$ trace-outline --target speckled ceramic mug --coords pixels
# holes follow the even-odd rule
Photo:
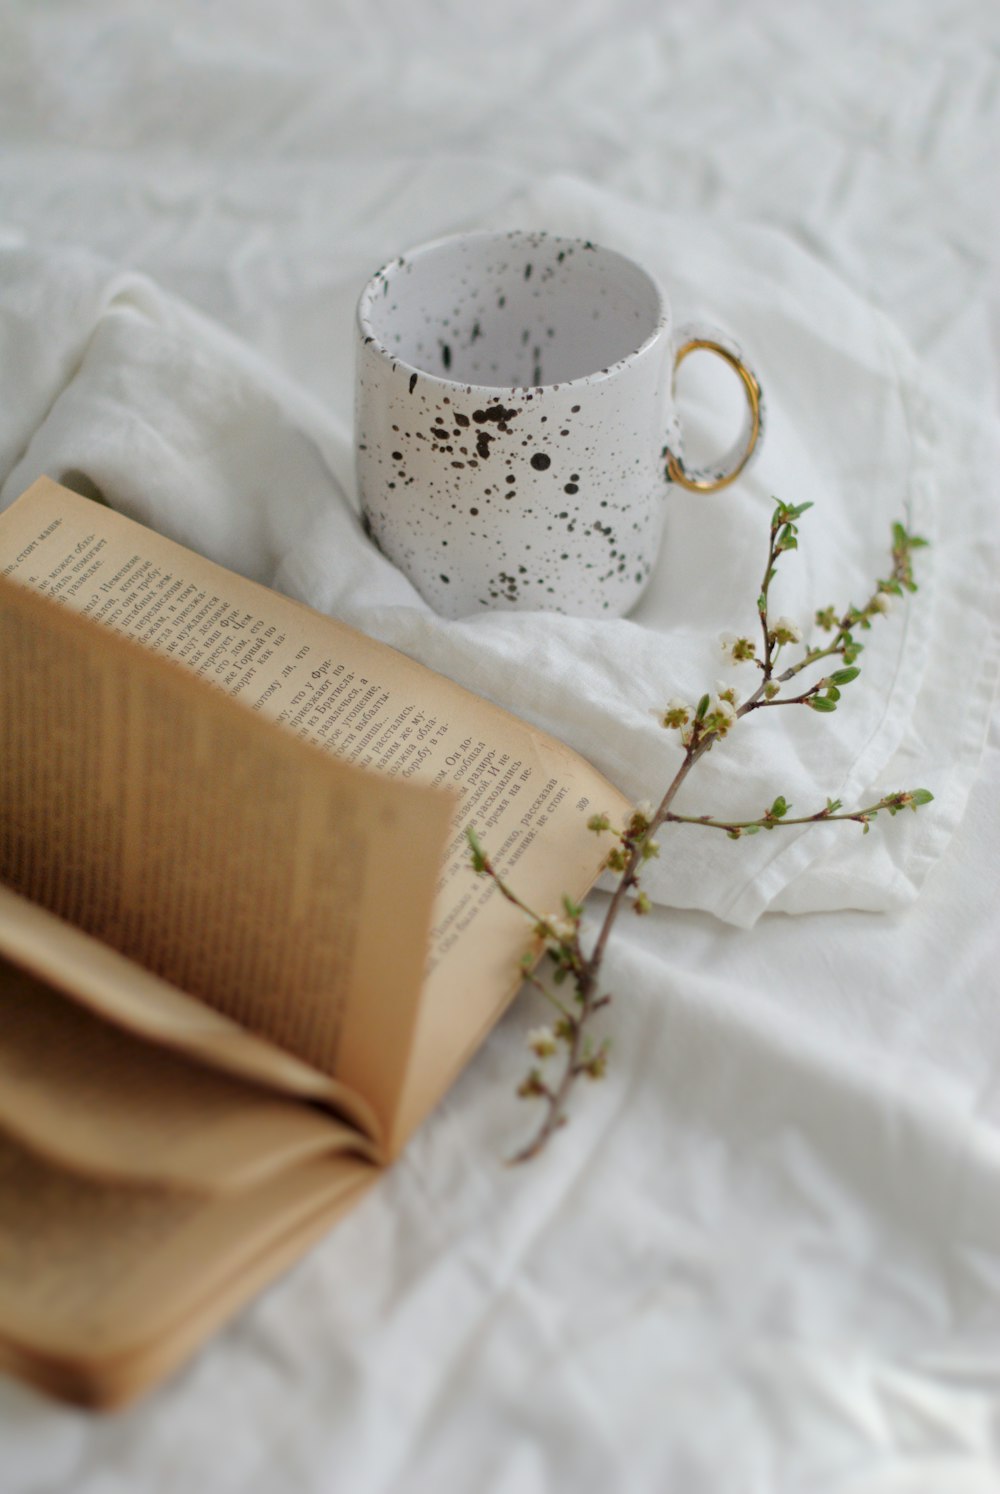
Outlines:
[[[666,296],[648,272],[619,253],[582,241],[520,231],[468,233],[436,241],[405,254],[376,273],[359,298],[356,430],[359,487],[367,531],[435,609],[452,619],[487,609],[549,609],[582,616],[622,616],[637,600],[656,560],[670,485],[711,492],[733,481],[755,453],[763,428],[761,385],[733,341],[713,327],[674,328]],[[716,352],[737,372],[746,395],[745,423],[735,447],[709,470],[686,467],[673,394],[673,371],[696,348]]]

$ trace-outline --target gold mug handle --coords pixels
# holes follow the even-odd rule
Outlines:
[[[678,424],[674,430],[674,445],[666,449],[666,466],[668,479],[691,491],[715,493],[738,479],[756,453],[764,431],[765,415],[764,399],[760,380],[734,341],[714,328],[707,329],[693,326],[679,329],[673,371],[675,379],[678,367],[691,352],[702,350],[712,352],[724,360],[740,377],[746,398],[746,408],[743,425],[737,441],[721,461],[703,468],[691,468],[684,464]]]

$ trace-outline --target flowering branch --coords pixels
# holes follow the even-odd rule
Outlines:
[[[721,646],[729,662],[754,665],[761,674],[755,690],[741,703],[735,688],[721,683],[713,696],[706,692],[694,706],[676,697],[654,713],[663,729],[678,732],[684,756],[655,809],[648,802],[636,806],[623,828],[615,828],[606,814],[592,815],[587,827],[598,835],[609,834],[614,842],[603,864],[619,878],[589,952],[580,940],[583,908],[564,896],[562,915],[538,914],[517,897],[489,858],[471,826],[467,831],[474,871],[493,880],[503,896],[530,919],[539,945],[522,960],[523,973],[557,1010],[554,1025],[533,1030],[527,1037],[535,1062],[517,1090],[520,1096],[543,1101],[543,1117],[532,1139],[510,1161],[523,1162],[537,1155],[566,1120],[567,1101],[579,1078],[600,1079],[605,1073],[610,1047],[607,1037],[596,1044],[591,1031],[592,1018],[612,1001],[600,988],[600,974],[611,931],[626,904],[641,916],[653,906],[639,884],[643,867],[660,853],[656,833],[664,824],[690,824],[723,831],[732,839],[794,825],[849,821],[861,824],[865,834],[878,814],[917,810],[934,798],[926,788],[888,793],[874,803],[845,811],[840,800],[828,798],[823,808],[810,815],[791,817],[786,799],[780,794],[757,819],[727,820],[679,814],[671,808],[679,789],[698,761],[750,713],[776,706],[803,706],[822,715],[836,711],[843,690],[861,674],[856,662],[864,647],[854,633],[870,630],[874,619],[888,612],[893,598],[916,591],[911,553],[927,543],[897,523],[892,528],[891,567],[862,608],[850,605],[839,614],[831,605],[815,612],[816,625],[834,636],[823,648],[808,646],[800,659],[779,670],[783,650],[802,643],[802,630],[792,618],[770,618],[769,593],[781,555],[798,548],[798,521],[812,504],[793,506],[777,501],[770,525],[767,562],[757,601],[760,643],[747,635],[724,634]],[[841,664],[796,694],[782,695],[784,686],[828,658]],[[534,973],[540,948],[549,958],[548,978],[554,988],[570,987],[571,997],[565,1001]],[[562,1065],[556,1077],[548,1077],[547,1062],[558,1058]]]
[[[830,798],[824,808],[809,816],[791,817],[787,813],[789,806],[782,796],[777,797],[770,808],[757,820],[741,821],[724,821],[705,816],[689,816],[668,812],[664,817],[664,822],[693,824],[726,831],[731,839],[739,839],[743,834],[752,835],[762,830],[840,820],[861,823],[866,834],[871,822],[880,812],[887,811],[891,817],[907,807],[913,811],[934,799],[928,790],[919,789],[912,791],[901,791],[885,795],[875,803],[841,814],[841,801]]]

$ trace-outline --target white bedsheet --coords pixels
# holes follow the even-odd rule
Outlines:
[[[11,1383],[0,1386],[0,1490],[486,1490],[514,1494],[553,1489],[968,1491],[998,1488],[1000,1081],[997,863],[1000,744],[995,720],[981,760],[997,528],[995,431],[1000,312],[995,179],[1000,152],[1000,25],[988,4],[789,6],[592,4],[492,7],[289,4],[101,4],[11,8],[0,21],[0,233],[37,297],[14,351],[32,350],[35,384],[4,371],[0,481],[7,501],[46,459],[115,454],[83,433],[101,289],[112,285],[206,349],[207,367],[231,365],[309,438],[322,482],[350,490],[350,310],[359,285],[382,259],[437,233],[490,220],[616,235],[715,316],[757,315],[769,244],[782,282],[874,325],[874,303],[914,346],[934,417],[926,473],[887,417],[884,472],[864,501],[864,536],[910,497],[915,469],[938,512],[935,554],[921,687],[875,771],[944,791],[897,856],[867,840],[806,854],[765,897],[713,901],[713,860],[686,913],[666,908],[622,931],[609,964],[616,1046],[610,1079],[584,1097],[561,1143],[531,1169],[509,1172],[497,1163],[526,1122],[510,1092],[522,1070],[523,1031],[541,1016],[529,997],[512,1012],[385,1183],[326,1243],[146,1404],[104,1424],[58,1409]],[[501,664],[514,624],[440,629],[373,560],[362,585],[275,551],[268,577],[489,690],[481,646]],[[816,462],[790,414],[745,490],[748,524],[780,475],[826,485],[851,469],[809,392],[831,375],[814,345],[797,372]],[[162,498],[149,515],[250,571],[261,551],[201,510],[182,522]],[[541,720],[551,707],[540,664],[512,704]],[[604,767],[635,793],[643,760],[617,744]],[[175,309],[175,296],[236,335],[248,351]],[[55,321],[48,364],[31,329]],[[758,916],[766,905],[837,912]],[[663,902],[685,902],[682,888],[663,883]]]

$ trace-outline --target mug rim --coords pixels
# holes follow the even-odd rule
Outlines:
[[[478,229],[444,235],[417,245],[382,265],[364,286],[357,303],[355,316],[361,349],[370,348],[393,366],[443,389],[494,395],[502,393],[572,390],[604,383],[640,358],[669,332],[672,318],[670,303],[658,279],[643,265],[626,254],[588,239],[549,233],[546,229],[521,229],[508,230]],[[368,309],[376,297],[376,288],[388,284],[408,261],[469,239],[542,239],[554,245],[566,244],[593,251],[640,274],[654,294],[657,322],[641,343],[605,368],[557,382],[525,385],[483,384],[448,378],[424,369],[395,354],[382,343],[368,317]]]

